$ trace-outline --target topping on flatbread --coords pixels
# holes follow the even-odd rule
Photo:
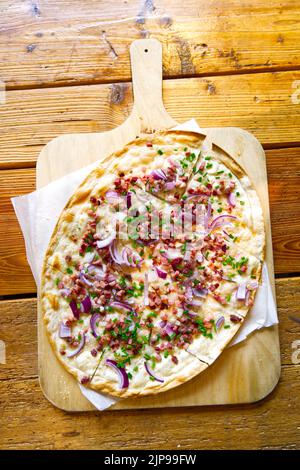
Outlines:
[[[118,396],[144,395],[161,392],[185,382],[208,367],[219,355],[240,327],[252,304],[259,284],[264,246],[264,231],[261,207],[255,191],[242,169],[226,154],[215,146],[206,151],[201,134],[170,131],[135,141],[105,161],[100,177],[98,168],[88,176],[66,206],[58,222],[45,258],[42,289],[42,307],[48,335],[55,352],[64,367],[82,383],[91,388]]]

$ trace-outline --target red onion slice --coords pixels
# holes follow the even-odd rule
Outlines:
[[[171,261],[175,259],[180,258],[182,259],[181,252],[180,254],[179,250],[174,250],[170,249],[160,254],[162,255],[162,256],[170,261]]]
[[[192,287],[188,285],[187,287],[186,285],[185,295],[187,299],[188,300],[192,300],[193,298],[193,291]]]
[[[200,194],[187,194],[189,195],[185,195],[184,200],[185,201],[191,201],[189,200],[193,199],[205,196],[206,195]]]
[[[201,300],[202,301],[195,299],[194,299],[190,301],[189,304],[197,307],[201,307],[203,305],[203,301]]]
[[[132,193],[129,191],[126,196],[127,209],[130,209],[132,205]]]
[[[163,379],[155,375],[151,369],[150,371],[150,369],[146,361],[145,360],[144,365],[146,370],[149,375],[149,376],[153,377],[153,379],[161,383],[165,382],[164,381]]]
[[[256,290],[259,286],[258,282],[256,281],[252,281],[248,283],[247,286],[248,290]]]
[[[239,285],[237,290],[236,293],[236,299],[239,300],[245,300],[246,296],[246,291],[247,291],[246,287],[246,283],[243,283]]]
[[[80,353],[83,348],[85,344],[86,338],[85,334],[82,334],[82,336],[79,344],[77,348],[73,351],[67,354],[67,357],[70,358],[74,357]]]
[[[219,320],[217,320],[215,325],[217,330],[220,330],[224,324],[225,323],[225,319],[224,316],[222,316],[217,319]]]
[[[231,277],[225,276],[227,275],[222,275],[222,279],[227,281],[230,282],[236,283],[237,281],[235,280]]]
[[[166,272],[162,270],[156,266],[155,265],[155,269],[159,278],[164,279],[168,278],[167,277],[167,272]]]
[[[137,253],[133,253],[134,265],[134,267],[136,267],[140,268],[141,264],[142,264],[143,260]]]
[[[115,240],[116,236],[116,232],[114,230],[107,238],[102,240],[98,240],[96,243],[98,249],[104,248],[110,245]]]
[[[198,316],[197,313],[189,310],[188,315],[189,316],[192,318],[196,318]]]
[[[125,265],[129,267],[140,267],[140,266],[143,261],[143,259],[135,252],[129,248],[125,246],[122,250],[121,255],[119,252],[114,242],[111,243],[113,244],[109,246],[110,255],[115,263],[121,265]]]
[[[247,289],[246,292],[245,301],[245,305],[248,306],[249,306],[250,302],[250,295],[251,291]]]
[[[184,255],[184,261],[190,261],[191,259],[191,250],[187,249]]]
[[[106,266],[104,264],[102,267],[93,265],[94,264],[90,264],[87,269],[89,276],[97,280],[102,280],[105,275],[106,270]]]
[[[177,168],[181,168],[181,167],[180,163],[176,160],[171,159],[173,158],[168,158],[168,162],[172,167]]]
[[[91,281],[87,279],[86,275],[81,271],[79,275],[80,280],[88,286],[90,287],[93,286],[93,282],[91,282]]]
[[[233,240],[230,236],[230,235],[227,231],[223,229],[222,232],[223,232],[225,236],[227,241],[232,243],[233,241]]]
[[[108,274],[106,279],[108,283],[109,282],[112,282],[116,280],[118,278],[113,274]]]
[[[151,172],[151,176],[153,176],[155,180],[163,180],[167,181],[167,177],[164,171],[165,170],[160,169],[156,169],[158,170],[155,170]]]
[[[164,330],[170,337],[173,333],[174,334],[173,328],[171,324],[169,323],[168,322],[164,328]]]
[[[116,191],[112,190],[108,190],[105,195],[106,200],[111,203],[116,203],[122,200],[122,196]]]
[[[202,252],[199,251],[196,256],[196,261],[200,263],[201,263],[204,261],[204,257],[202,253]]]
[[[125,264],[127,266],[131,267],[133,261],[131,257],[131,250],[129,251],[130,250],[126,247],[124,248],[123,248],[121,253],[122,261],[124,261],[120,264]],[[128,258],[129,256],[130,258],[130,259]]]
[[[111,257],[116,264],[121,264],[123,263],[123,259],[117,248],[115,239],[109,247],[109,250]]]
[[[71,331],[71,327],[70,327],[66,325],[62,322],[61,321],[59,328],[59,337],[62,338],[70,338],[72,335]]]
[[[211,217],[212,211],[212,207],[210,202],[208,202],[206,214],[204,218],[204,228],[207,229],[208,229],[209,225],[209,222]]]
[[[126,302],[113,301],[110,303],[110,307],[127,311],[129,311],[129,312],[133,311],[132,306],[130,304]]]
[[[97,332],[97,323],[100,319],[101,317],[100,313],[96,313],[92,315],[90,319],[90,325],[93,336],[95,337],[99,336]]]
[[[232,208],[236,206],[236,201],[234,192],[230,192],[227,199],[228,201],[228,203]]]
[[[149,304],[149,284],[148,275],[149,274],[145,273],[144,290],[144,297],[143,302],[145,306],[148,306]]]
[[[129,384],[129,381],[127,373],[125,369],[126,368],[121,368],[117,366],[117,362],[113,360],[109,359],[106,359],[105,363],[106,365],[111,367],[118,373],[120,380],[120,387],[121,389],[128,388]]]
[[[154,238],[149,240],[141,239],[142,238],[138,238],[134,241],[138,244],[142,246],[148,246],[159,241],[159,239],[158,238]]]
[[[174,181],[170,181],[172,182],[166,182],[165,187],[164,187],[167,191],[171,191],[175,188],[176,184],[176,182]]]
[[[193,289],[193,293],[196,297],[200,297],[203,298],[207,296],[208,294],[208,289],[206,288],[202,288],[194,287]]]
[[[124,264],[130,267],[139,267],[143,260],[142,259],[138,254],[129,248],[128,247],[124,247],[121,254],[123,260],[123,264]]]
[[[88,296],[86,296],[81,303],[81,311],[85,313],[89,313],[91,311],[92,305],[91,298]]]
[[[96,254],[95,252],[86,252],[86,253],[84,257],[84,263],[88,263],[89,264],[93,262],[91,261],[93,261]]]
[[[77,304],[75,300],[71,300],[70,304],[69,305],[75,318],[78,319],[79,319],[80,313],[79,308],[78,310]]]
[[[61,289],[60,288],[60,293],[63,297],[67,297],[69,296],[71,291],[69,290],[71,289],[65,288]]]
[[[151,269],[148,274],[148,279],[150,283],[155,282],[158,280],[158,276],[157,271],[156,269]]]
[[[216,217],[209,225],[209,228],[212,230],[219,227],[230,224],[230,220],[229,222],[228,219],[235,220],[237,220],[237,217],[232,215],[226,214]]]

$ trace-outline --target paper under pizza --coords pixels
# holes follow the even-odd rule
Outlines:
[[[58,221],[44,260],[41,294],[42,311],[49,339],[60,362],[78,381],[95,390],[123,397],[148,395],[168,390],[191,379],[214,362],[239,329],[252,305],[260,280],[265,241],[263,216],[258,196],[244,171],[232,158],[216,146],[205,150],[202,135],[193,132],[169,131],[138,138],[119,152],[112,155],[90,173],[67,204]]]

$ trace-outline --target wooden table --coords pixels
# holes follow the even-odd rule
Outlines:
[[[232,449],[236,448],[291,449],[300,448],[300,366],[295,347],[300,348],[300,324],[290,317],[299,317],[300,287],[300,36],[300,6],[297,0],[274,1],[260,0],[185,0],[129,1],[113,0],[57,0],[17,1],[0,0],[0,79],[6,83],[6,104],[0,105],[0,339],[6,344],[6,365],[0,364],[0,447],[19,449],[83,448],[122,449]],[[282,376],[279,384],[269,397],[256,404],[240,406],[68,414],[53,407],[44,397],[40,389],[37,374],[36,315],[36,288],[26,260],[23,240],[9,198],[35,189],[35,164],[38,153],[47,141],[62,133],[103,131],[118,125],[128,116],[132,103],[128,47],[132,40],[144,37],[154,37],[163,42],[164,82],[164,98],[167,110],[178,122],[194,117],[203,126],[238,126],[253,132],[264,145],[267,157],[282,359]]]

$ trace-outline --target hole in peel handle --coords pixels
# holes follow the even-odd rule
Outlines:
[[[134,99],[133,114],[138,118],[141,127],[140,132],[151,132],[161,129],[167,129],[177,124],[168,114],[164,106],[162,96],[162,45],[157,39],[141,39],[133,42],[130,47],[130,52],[132,76],[133,90]]]

